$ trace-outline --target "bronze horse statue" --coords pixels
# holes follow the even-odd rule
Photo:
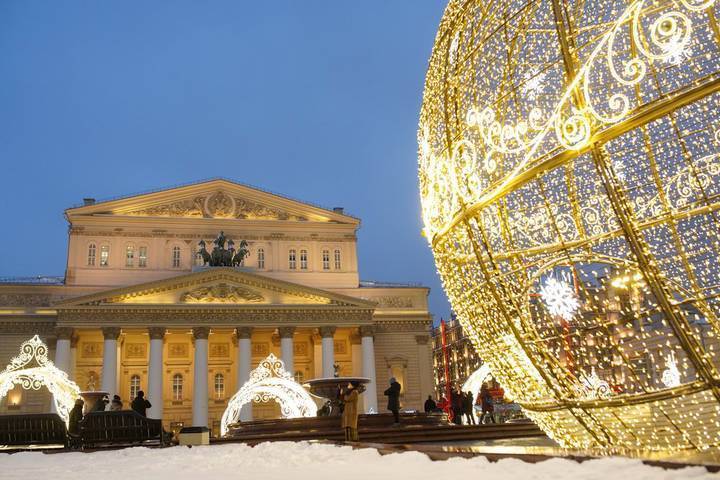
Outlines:
[[[204,265],[215,266],[237,266],[241,265],[243,261],[249,254],[248,244],[246,240],[242,240],[236,252],[232,239],[227,241],[228,249],[225,248],[226,238],[222,230],[217,238],[213,241],[214,245],[212,253],[207,251],[205,241],[201,240],[198,244],[198,254],[202,257]]]

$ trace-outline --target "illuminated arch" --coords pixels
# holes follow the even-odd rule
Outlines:
[[[47,358],[47,346],[40,340],[39,335],[35,336],[21,345],[20,355],[12,359],[10,363],[0,375],[0,399],[4,398],[11,389],[18,383],[25,390],[38,390],[45,385],[52,395],[58,415],[68,424],[69,414],[74,405],[76,399],[80,397],[80,389],[73,381],[69,380],[66,372],[59,369]],[[34,359],[37,366],[29,366]]]
[[[238,422],[242,406],[252,401],[263,402],[274,400],[280,405],[282,418],[315,417],[317,406],[310,395],[300,384],[296,382],[291,374],[284,369],[284,363],[272,353],[261,362],[257,368],[251,372],[249,379],[230,400],[221,420],[221,435],[226,435],[229,425]]]
[[[481,388],[483,383],[492,378],[492,374],[490,369],[488,365],[485,363],[474,372],[470,375],[462,387],[463,392],[471,391],[476,398]]]

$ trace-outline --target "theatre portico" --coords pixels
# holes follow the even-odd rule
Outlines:
[[[383,389],[392,375],[402,384],[402,407],[420,409],[425,396],[432,393],[431,355],[428,328],[432,319],[427,310],[427,287],[359,281],[356,232],[361,222],[338,209],[324,209],[225,180],[214,180],[100,203],[87,198],[84,205],[65,211],[70,228],[67,269],[63,279],[8,280],[0,284],[0,360],[7,362],[22,342],[37,332],[51,346],[51,359],[85,390],[102,390],[119,395],[127,403],[142,389],[153,405],[148,416],[162,419],[168,425],[209,425],[215,433],[228,400],[247,379],[251,370],[272,352],[299,381],[338,374],[371,378],[363,400],[364,411],[384,411]],[[247,256],[237,266],[210,266],[196,253],[202,240],[210,250],[219,233],[236,244],[247,241]],[[0,411],[43,411],[49,408],[49,398],[36,392],[12,392],[0,405]],[[243,420],[278,417],[277,403],[265,402],[243,410]]]

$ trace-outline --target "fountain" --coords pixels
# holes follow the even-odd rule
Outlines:
[[[370,378],[360,377],[337,377],[311,379],[302,385],[309,388],[310,392],[314,395],[327,399],[326,405],[329,405],[329,412],[323,414],[329,416],[338,416],[341,414],[340,405],[340,401],[338,397],[338,393],[340,389],[346,387],[348,383],[355,382],[359,383],[358,392],[362,394],[365,390],[364,385],[370,382]]]

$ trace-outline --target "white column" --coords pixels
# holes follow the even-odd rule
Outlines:
[[[54,363],[56,367],[65,372],[71,377],[71,364],[72,360],[71,347],[73,328],[61,327],[56,329],[57,339],[56,344],[55,359]]]
[[[71,352],[70,371],[71,369],[70,379],[77,382],[76,370],[77,360],[77,346],[79,339],[78,335],[73,335],[71,339]]]
[[[293,336],[295,331],[295,327],[279,327],[280,340],[281,346],[281,358],[285,366],[285,370],[294,376],[295,371],[294,366],[294,347]]]
[[[322,374],[323,378],[330,378],[334,377],[334,339],[333,337],[337,327],[331,326],[325,326],[320,328],[322,351]]]
[[[252,331],[252,327],[238,327],[236,330],[238,340],[237,363],[237,391],[249,380],[252,365],[251,337]],[[250,421],[253,419],[252,404],[248,403],[241,408],[240,417],[240,421]]]
[[[208,345],[209,327],[200,327],[198,328],[193,328],[194,344],[194,374],[192,416],[192,426],[208,426]]]
[[[369,378],[370,382],[366,385],[366,389],[364,393],[365,414],[371,410],[378,414],[376,377],[374,342],[373,336],[374,330],[372,326],[362,326],[360,329],[361,336],[362,358],[362,367],[363,377]]]
[[[104,338],[102,375],[101,390],[107,392],[111,400],[114,395],[118,393],[118,342],[117,340],[120,334],[121,329],[118,327],[106,327],[102,329]]]
[[[150,347],[148,377],[148,389],[146,397],[152,406],[147,413],[148,418],[158,419],[162,419],[164,407],[163,388],[163,354],[164,338],[166,331],[166,327],[151,327],[148,329],[150,340]]]

